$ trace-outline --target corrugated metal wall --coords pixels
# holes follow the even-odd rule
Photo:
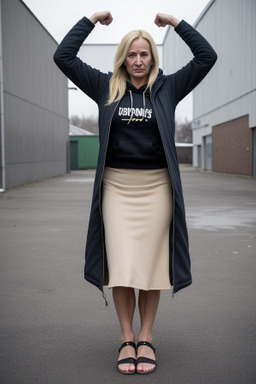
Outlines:
[[[65,173],[67,169],[67,144],[69,140],[68,131],[68,99],[67,80],[58,69],[54,63],[52,57],[57,45],[54,40],[29,10],[21,0],[1,0],[2,21],[3,79],[4,95],[6,182],[7,187],[13,186],[24,183]]]
[[[168,27],[164,40],[163,45],[163,68],[166,74],[170,74],[175,72],[191,60],[193,56],[189,48],[174,30],[172,27]]]
[[[193,158],[193,165],[198,167],[198,150],[205,154],[204,139],[209,134],[214,133],[213,138],[213,170],[224,172],[228,169],[233,173],[235,168],[238,174],[242,170],[236,166],[238,159],[245,155],[251,161],[241,174],[253,175],[253,154],[256,150],[252,140],[252,133],[248,130],[256,127],[256,4],[256,0],[212,0],[208,6],[195,24],[196,28],[209,40],[217,52],[218,58],[216,65],[199,87],[193,91],[193,141],[194,145]],[[214,131],[215,127],[221,127],[223,136],[228,144],[225,148],[226,153],[232,160],[232,167],[227,167],[223,150],[221,159],[222,167],[215,168],[217,159],[215,159],[218,143],[217,137]],[[235,125],[243,116],[248,116],[248,123],[247,127],[243,125],[243,136],[248,138],[246,144],[241,148],[240,132],[238,128],[232,131],[232,136],[228,137],[230,130],[230,124]],[[231,144],[236,146],[240,152],[233,153]],[[205,156],[202,156],[202,168],[205,168]]]
[[[214,126],[220,126],[224,130],[229,123],[244,116],[248,116],[248,127],[243,126],[245,136],[250,138],[246,144],[245,148],[241,148],[241,151],[251,152],[247,155],[252,159],[252,153],[256,153],[256,145],[252,142],[250,129],[256,128],[256,6],[256,0],[210,0],[194,25],[197,30],[211,43],[218,55],[217,63],[203,81],[193,92],[193,165],[205,169],[211,168],[207,159],[207,150],[206,141],[213,133]],[[164,43],[164,68],[171,72],[175,71],[191,57],[186,47],[174,32],[169,28]],[[239,136],[234,129],[234,137],[227,138],[227,142],[236,141],[239,145]],[[252,176],[252,166],[251,162],[244,173]],[[216,154],[216,143],[212,142],[215,147],[213,158]],[[255,163],[253,173],[255,176],[256,168]],[[223,135],[229,134],[227,128]],[[229,145],[225,151],[230,152]],[[233,158],[234,166],[236,158]]]
[[[210,122],[212,126],[249,114],[249,127],[256,127],[256,113],[255,109],[256,101],[256,0],[214,0],[207,12],[198,21],[196,28],[210,41],[217,52],[218,56],[218,60],[214,68],[199,87],[195,89],[193,101],[194,115],[195,125],[203,126]]]

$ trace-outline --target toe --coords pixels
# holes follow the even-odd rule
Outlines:
[[[125,346],[120,350],[118,361],[125,360],[127,361],[122,361],[122,363],[117,365],[120,372],[125,373],[134,373],[136,369],[134,362],[136,361],[136,355],[135,350],[132,346],[129,345]],[[129,359],[132,359],[132,361],[130,360],[129,362]]]
[[[130,373],[135,371],[135,365],[133,364],[120,364],[118,368],[119,368],[120,371],[126,373],[126,372],[130,372]]]
[[[146,372],[144,373],[149,372],[150,372],[154,370],[155,369],[155,365],[144,363],[146,364],[139,364],[137,367],[137,371],[141,373]]]

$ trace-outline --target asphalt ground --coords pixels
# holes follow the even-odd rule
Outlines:
[[[0,328],[1,332],[0,361],[0,384],[73,384],[96,383],[113,384],[117,383],[210,384],[252,384],[256,382],[256,179],[201,172],[182,166],[181,171],[186,205],[192,263],[193,285],[177,293],[173,300],[169,291],[162,292],[153,335],[158,367],[154,374],[125,376],[117,372],[116,363],[120,341],[119,325],[111,296],[111,290],[105,289],[110,306],[106,307],[99,290],[83,280],[84,249],[93,184],[94,170],[78,171],[59,177],[14,188],[0,195],[0,279],[1,307]],[[139,318],[136,311],[134,326],[136,332],[139,328]]]

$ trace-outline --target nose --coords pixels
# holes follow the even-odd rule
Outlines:
[[[139,54],[136,56],[136,60],[135,64],[138,66],[142,65],[141,64],[141,58]]]

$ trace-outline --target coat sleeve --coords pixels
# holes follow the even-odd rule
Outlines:
[[[53,57],[56,64],[65,75],[86,94],[97,103],[103,89],[107,84],[109,80],[109,76],[92,67],[84,62],[79,58],[77,56],[79,50],[84,41],[93,29],[94,25],[90,20],[84,17],[72,28],[60,43]]]
[[[203,36],[191,26],[183,20],[182,20],[175,29],[175,30],[184,41],[188,45],[192,52],[194,57],[189,63],[174,74],[175,94],[176,104],[181,100],[198,85],[210,70],[213,66],[217,59],[217,54],[211,46]]]

